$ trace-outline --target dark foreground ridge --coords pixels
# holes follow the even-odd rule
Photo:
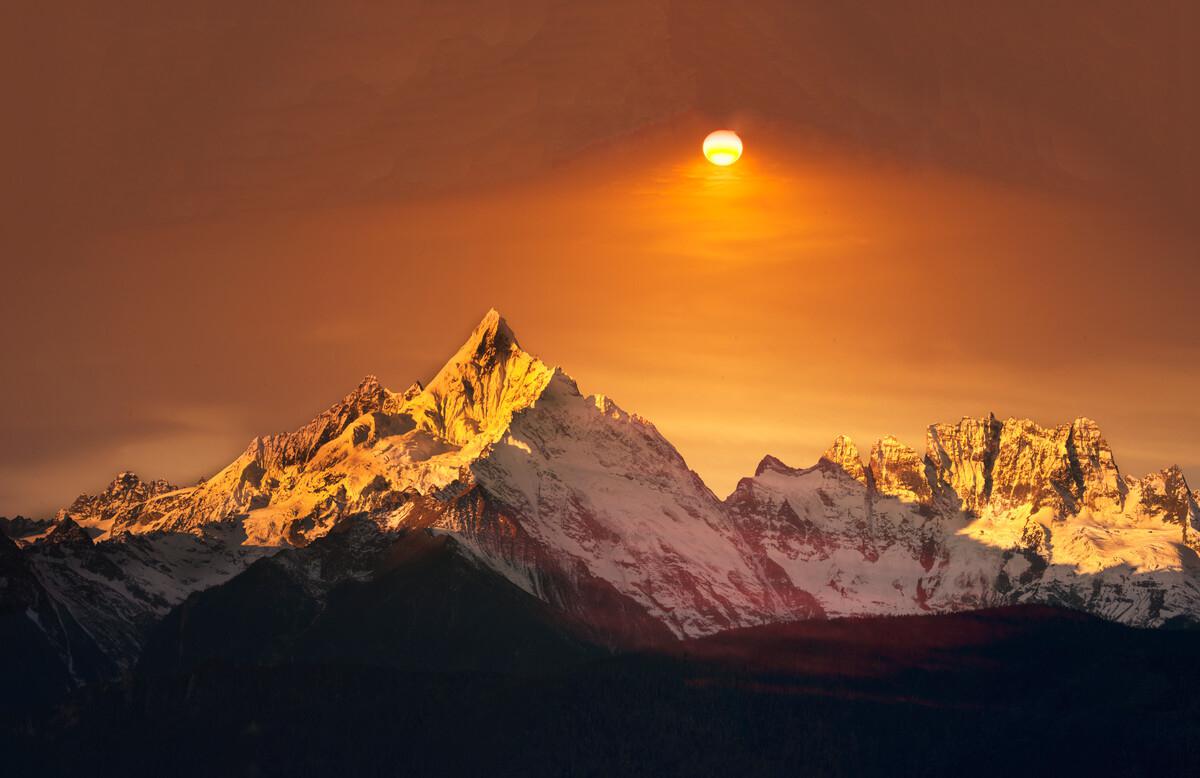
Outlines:
[[[119,683],[85,689],[61,705],[6,720],[3,745],[12,775],[334,775],[459,774],[540,775],[582,774],[689,775],[1196,775],[1200,759],[1194,744],[1200,732],[1200,633],[1136,630],[1050,607],[1016,607],[962,614],[795,623],[743,629],[681,644],[670,652],[598,656],[562,638],[556,626],[545,627],[556,660],[542,670],[526,665],[507,670],[409,671],[390,663],[334,661],[318,652],[276,661],[262,651],[209,658],[181,669],[145,667]],[[388,638],[410,657],[430,656],[422,637]],[[471,643],[481,665],[494,648],[485,634]],[[459,608],[451,593],[440,605]]]
[[[601,654],[566,616],[473,559],[453,536],[416,530],[386,535],[372,523],[348,521],[304,549],[290,549],[260,560],[226,583],[193,595],[152,629],[140,662],[141,673],[158,677],[190,673],[196,666],[237,663],[241,665],[318,664],[366,665],[413,671],[463,671],[530,672],[570,665]]]

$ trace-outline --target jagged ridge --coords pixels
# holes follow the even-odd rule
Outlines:
[[[772,621],[845,613],[897,613],[963,609],[1009,602],[1063,603],[1129,623],[1155,625],[1200,614],[1195,552],[1200,511],[1181,471],[1174,467],[1139,480],[1122,476],[1096,424],[1087,419],[1048,429],[1027,420],[988,417],[930,426],[924,456],[889,435],[873,444],[865,464],[852,440],[841,435],[814,467],[795,469],[770,456],[725,500],[718,500],[653,424],[600,395],[586,396],[569,376],[524,351],[503,317],[491,310],[432,381],[396,394],[371,378],[296,432],[256,438],[237,459],[210,479],[186,489],[123,474],[101,495],[76,499],[47,539],[29,546],[29,559],[57,584],[50,595],[71,609],[112,655],[136,645],[143,628],[192,591],[226,580],[254,559],[282,547],[309,545],[351,515],[391,533],[418,526],[454,535],[478,559],[527,592],[626,644],[662,631],[682,637]],[[79,570],[110,563],[126,571],[100,587]],[[194,564],[211,553],[224,560],[199,575]]]

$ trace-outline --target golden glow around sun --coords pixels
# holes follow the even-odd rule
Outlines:
[[[703,143],[703,152],[706,158],[712,163],[719,166],[728,166],[736,162],[742,154],[743,146],[741,139],[736,133],[730,130],[718,130],[708,134]]]

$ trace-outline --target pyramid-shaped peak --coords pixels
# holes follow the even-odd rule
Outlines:
[[[477,328],[493,328],[497,326],[507,326],[504,317],[495,307],[488,309]]]
[[[48,533],[43,542],[50,545],[65,544],[73,544],[94,545],[89,534],[68,514],[64,514],[52,530]]]
[[[422,391],[407,401],[409,410],[420,426],[458,445],[497,439],[515,412],[532,404],[550,384],[556,370],[521,349],[510,327],[497,310],[488,311],[466,341]]]
[[[486,314],[474,330],[466,345],[473,346],[471,350],[477,359],[482,357],[489,351],[503,352],[512,348],[521,349],[514,333],[504,317],[493,307]]]
[[[488,311],[466,340],[446,363],[428,386],[433,388],[444,382],[448,377],[458,374],[465,366],[473,364],[478,368],[489,370],[498,364],[504,362],[512,353],[523,353],[514,333],[502,315],[494,308]]]
[[[794,472],[794,469],[790,467],[773,455],[768,454],[764,456],[755,469],[755,477],[758,477],[769,471],[787,474]]]

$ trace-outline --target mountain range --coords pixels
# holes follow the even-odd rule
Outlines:
[[[929,426],[923,454],[888,436],[874,443],[864,458],[850,438],[838,437],[815,465],[796,469],[769,455],[723,500],[713,493],[651,422],[599,394],[586,395],[569,375],[525,351],[503,317],[491,310],[433,379],[395,393],[372,377],[295,432],[258,437],[225,468],[195,486],[180,487],[123,473],[101,494],[79,497],[52,521],[6,520],[0,542],[0,625],[5,663],[40,668],[26,679],[32,694],[49,695],[146,664],[178,665],[215,656],[326,657],[349,650],[364,662],[407,662],[434,669],[524,667],[590,652],[656,646],[739,628],[842,616],[938,614],[1022,603],[1062,606],[1139,628],[1200,625],[1200,498],[1176,466],[1137,479],[1123,474],[1096,423],[1086,418],[1049,428],[1024,419],[971,418]],[[419,632],[426,642],[399,655],[390,648]],[[454,649],[480,640],[494,643],[486,656]]]

